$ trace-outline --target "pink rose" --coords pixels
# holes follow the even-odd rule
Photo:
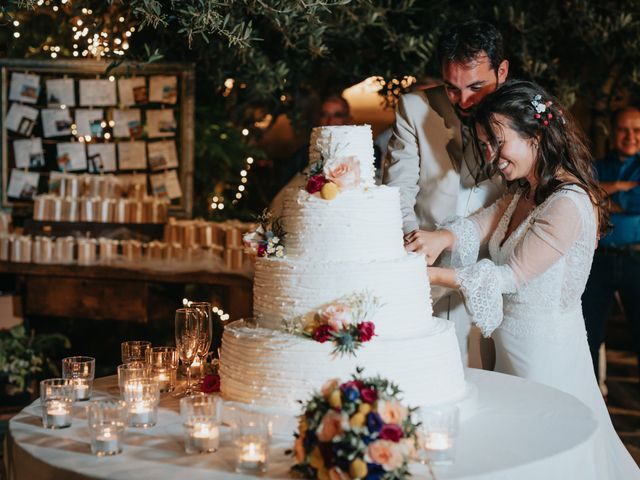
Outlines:
[[[396,443],[400,441],[403,438],[404,434],[402,430],[398,425],[394,424],[385,424],[380,431],[379,438],[383,440],[389,440]]]
[[[384,422],[388,424],[395,424],[399,425],[407,418],[408,412],[407,408],[401,405],[400,401],[394,400],[387,400],[377,402],[377,409],[378,413]]]
[[[370,443],[368,447],[368,455],[373,462],[382,466],[385,471],[392,471],[401,467],[404,461],[402,450],[397,443],[386,440],[377,440],[377,441]]]
[[[349,326],[352,321],[351,310],[348,306],[338,303],[327,307],[320,312],[320,318],[323,323],[331,326],[334,330],[338,331]]]
[[[308,193],[313,194],[321,190],[324,185],[328,180],[321,174],[317,174],[309,178],[305,188]]]
[[[343,412],[338,412],[334,410],[329,410],[324,416],[321,422],[320,426],[316,431],[319,442],[330,442],[335,437],[342,434],[344,430],[348,429],[348,416]]]
[[[363,401],[363,402],[371,404],[375,402],[377,400],[378,396],[377,392],[375,389],[371,388],[361,388],[360,391],[360,395]]]
[[[326,398],[328,398],[334,390],[336,390],[339,386],[339,379],[335,378],[329,380],[325,382],[321,389],[321,394]]]
[[[328,160],[325,164],[323,171],[326,178],[336,184],[341,189],[352,189],[358,187],[360,180],[360,165],[355,156],[348,156],[346,157],[340,157]]]
[[[368,322],[362,322],[358,324],[358,330],[360,334],[360,338],[361,342],[368,342],[375,334],[375,323],[366,321]]]
[[[202,383],[201,388],[202,393],[211,393],[220,391],[220,376],[217,374],[211,374],[205,376]]]
[[[296,460],[299,463],[303,463],[305,459],[306,455],[304,448],[303,436],[301,435],[295,439],[294,446],[294,452]]]
[[[332,338],[331,333],[334,331],[332,327],[328,325],[320,325],[313,333],[312,338],[316,341],[320,343],[324,343]]]

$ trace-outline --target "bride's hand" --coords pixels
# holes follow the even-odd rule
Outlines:
[[[453,246],[455,238],[451,232],[447,230],[439,230],[434,232],[430,232],[421,230],[415,230],[405,235],[404,239],[406,251],[425,254],[428,265],[432,265],[444,250]]]
[[[456,277],[455,270],[451,268],[432,267],[428,267],[427,272],[429,279],[430,284],[433,286],[439,286],[454,289],[460,288],[456,281]]]

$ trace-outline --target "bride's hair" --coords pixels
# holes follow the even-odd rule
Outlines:
[[[492,150],[499,158],[501,146],[496,132],[500,127],[495,121],[495,115],[502,115],[507,119],[509,127],[515,131],[521,138],[535,142],[538,146],[535,168],[535,175],[538,182],[534,199],[536,204],[540,204],[553,193],[564,186],[573,184],[581,187],[587,192],[598,213],[598,224],[602,232],[609,227],[607,202],[605,194],[594,177],[593,158],[583,132],[569,113],[562,107],[557,99],[533,82],[518,80],[511,80],[506,82],[494,92],[488,95],[477,105],[472,119],[474,143],[478,156],[490,176],[498,172],[496,162],[487,162],[480,146],[477,131],[478,125],[485,132]],[[530,187],[527,182],[519,182],[519,186],[527,191]]]

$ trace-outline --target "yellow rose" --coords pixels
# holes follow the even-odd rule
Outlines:
[[[371,407],[370,405],[366,403],[362,403],[358,408],[358,412],[364,415],[366,415],[371,411]]]
[[[365,415],[362,413],[355,413],[351,418],[349,422],[349,423],[352,428],[356,428],[361,427],[364,425],[365,419]]]
[[[325,183],[321,189],[320,193],[322,198],[326,200],[331,200],[335,199],[338,193],[338,186],[334,183],[328,182],[326,183]]]
[[[341,400],[341,394],[340,390],[335,390],[330,394],[329,399],[329,403],[332,408],[336,408],[337,409],[341,408],[342,405]]]
[[[351,478],[358,479],[366,477],[368,469],[366,464],[361,458],[356,458],[350,465],[349,469],[349,473]]]
[[[332,392],[338,388],[340,384],[340,380],[336,378],[328,380],[322,387],[321,390],[321,394],[327,399],[328,399]]]

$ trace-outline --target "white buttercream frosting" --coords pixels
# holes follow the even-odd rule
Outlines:
[[[353,156],[360,165],[360,185],[367,186],[374,185],[375,168],[374,163],[374,154],[371,129],[370,125],[348,126],[333,126],[317,127],[312,130],[310,140],[309,153],[310,167],[323,159],[331,158],[348,157]]]
[[[307,261],[338,262],[343,261],[364,261],[401,258],[405,255],[402,237],[402,222],[399,212],[400,207],[399,194],[396,188],[385,186],[365,189],[347,190],[340,193],[334,200],[328,201],[316,195],[311,195],[302,189],[291,188],[285,193],[283,211],[281,218],[284,229],[287,233],[286,242],[286,254],[288,258],[303,258]]]
[[[294,335],[269,329],[247,327],[243,321],[235,322],[225,329],[221,354],[222,392],[224,399],[273,407],[277,406],[290,409],[294,413],[298,413],[300,400],[305,401],[329,379],[338,378],[344,381],[348,380],[358,366],[364,367],[365,376],[382,375],[400,386],[405,401],[411,406],[429,406],[455,400],[464,395],[466,387],[453,323],[438,319],[430,333],[417,335],[399,341],[376,338],[359,349],[356,356],[335,356],[331,354],[332,346],[329,342],[322,344]]]

